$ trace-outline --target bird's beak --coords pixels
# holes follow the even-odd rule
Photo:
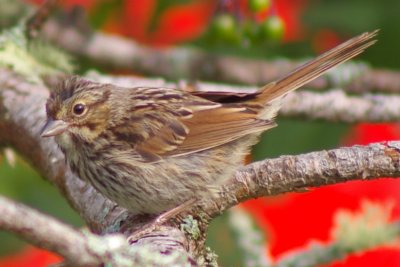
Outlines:
[[[48,137],[55,136],[61,134],[67,130],[69,125],[68,123],[62,120],[58,120],[48,119],[46,123],[42,129],[41,133],[41,137]]]

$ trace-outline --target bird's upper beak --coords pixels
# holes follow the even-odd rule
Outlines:
[[[48,137],[55,136],[61,134],[67,130],[69,125],[68,123],[62,120],[58,120],[48,119],[46,123],[42,129],[41,133],[41,137]]]

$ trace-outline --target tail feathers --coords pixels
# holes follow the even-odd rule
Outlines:
[[[347,41],[326,52],[315,59],[308,62],[296,69],[292,72],[277,81],[268,84],[263,87],[260,94],[257,98],[264,103],[271,101],[284,95],[300,87],[318,77],[326,72],[330,69],[356,56],[375,43],[376,40],[371,39],[377,35],[378,30],[371,32],[366,32]]]

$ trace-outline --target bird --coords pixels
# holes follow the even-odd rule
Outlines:
[[[199,200],[211,197],[219,192],[219,188],[227,183],[262,133],[276,126],[274,121],[281,106],[284,96],[323,74],[332,68],[356,56],[375,43],[376,31],[371,31],[357,36],[324,53],[279,79],[264,86],[255,92],[244,93],[239,95],[234,93],[188,91],[162,87],[123,87],[91,81],[77,76],[68,77],[52,90],[46,104],[47,121],[41,132],[41,137],[53,137],[63,153],[71,171],[84,181],[90,184],[103,195],[134,214],[159,214],[178,207],[183,203],[194,199]]]

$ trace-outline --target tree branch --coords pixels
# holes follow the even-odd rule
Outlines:
[[[366,180],[390,177],[395,178],[400,177],[400,141],[392,141],[390,142],[376,143],[365,146],[359,146],[347,147],[325,151],[321,151],[292,156],[283,156],[273,159],[268,159],[250,164],[239,169],[236,173],[234,179],[230,180],[228,184],[223,187],[218,197],[211,199],[204,200],[201,204],[188,211],[189,214],[202,214],[199,216],[211,218],[218,216],[222,212],[237,204],[249,199],[276,195],[291,192],[305,191],[310,187],[317,187],[357,180]]]
[[[358,96],[351,96],[347,95],[339,89],[319,93],[302,90],[287,95],[280,111],[281,115],[289,117],[304,117],[310,119],[317,119],[336,122],[354,123],[357,122],[377,122],[398,121],[400,117],[400,95],[367,94]]]
[[[173,264],[181,266],[187,265],[188,259],[183,257],[178,245],[172,246],[169,250],[163,250],[163,253],[170,250],[171,256],[161,259],[149,258],[148,253],[161,253],[156,246],[149,246],[149,244],[140,244],[143,246],[130,246],[123,235],[119,234],[109,235],[103,237],[87,232],[78,231],[49,216],[40,213],[26,206],[19,204],[0,196],[0,228],[16,234],[37,246],[51,251],[63,256],[68,264],[72,266],[100,266],[107,262],[110,266],[152,266],[165,263],[164,267]]]
[[[28,38],[28,39],[32,39],[36,37],[39,33],[41,28],[46,20],[47,20],[52,10],[57,6],[58,2],[58,0],[45,0],[40,6],[31,17],[27,20],[26,25],[26,34]]]
[[[45,37],[73,54],[88,58],[98,65],[130,70],[147,75],[160,76],[171,79],[209,80],[245,84],[262,85],[277,79],[284,73],[288,73],[301,64],[301,62],[282,60],[267,62],[259,60],[241,58],[230,56],[222,56],[211,54],[192,48],[177,48],[157,49],[144,46],[126,38],[99,32],[91,32],[86,29],[79,31],[77,26],[64,23],[58,23],[53,20],[44,25],[43,32]],[[341,87],[346,91],[358,93],[376,91],[394,93],[400,93],[400,73],[386,70],[371,69],[365,64],[352,62],[344,64],[310,83],[308,87],[320,90],[335,87]],[[75,24],[82,25],[82,20]]]
[[[68,260],[73,260],[76,264],[84,266],[87,265],[99,265],[100,263],[92,251],[89,250],[84,234],[58,221],[53,218],[38,212],[21,204],[19,204],[0,196],[0,228],[12,232],[29,241],[39,247],[44,248],[62,255]]]

